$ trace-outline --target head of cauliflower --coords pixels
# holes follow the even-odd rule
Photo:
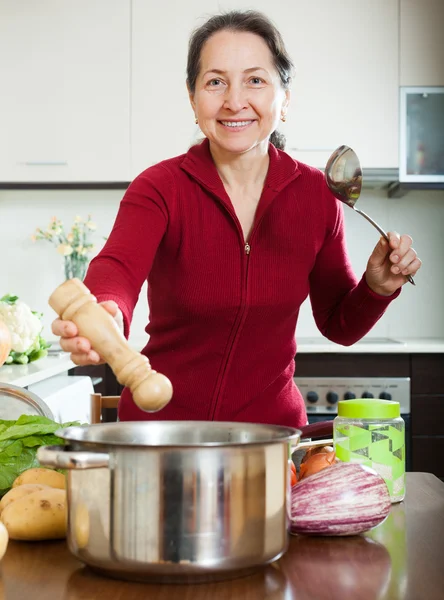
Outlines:
[[[0,318],[6,325],[9,330],[11,338],[11,347],[10,360],[5,361],[8,363],[15,362],[16,357],[21,359],[17,362],[24,363],[43,356],[43,352],[48,346],[40,336],[43,326],[39,314],[32,311],[28,305],[14,296],[7,295],[0,299]],[[29,360],[24,360],[26,356]]]

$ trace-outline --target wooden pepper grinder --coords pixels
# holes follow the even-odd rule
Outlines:
[[[93,348],[111,367],[119,383],[130,388],[135,404],[144,411],[154,412],[164,407],[170,400],[172,396],[172,384],[168,378],[152,369],[147,358],[131,348],[112,317],[104,308],[97,304],[97,300],[79,279],[69,279],[62,284],[50,295],[49,304],[62,319],[73,321],[77,327],[80,335],[89,339]]]

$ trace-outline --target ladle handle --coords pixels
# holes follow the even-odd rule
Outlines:
[[[389,238],[386,232],[368,215],[363,211],[354,207],[353,207],[355,211],[361,215],[376,228],[381,235],[389,242]],[[409,282],[413,285],[416,285],[412,276],[411,275],[407,275],[406,277]]]
[[[139,408],[146,411],[157,411],[164,407],[170,400],[172,396],[172,385],[168,378],[152,369],[147,358],[130,347],[111,315],[102,307],[98,305],[96,299],[79,279],[70,279],[61,284],[52,294],[49,299],[49,304],[62,319],[73,321],[77,327],[79,335],[89,339],[94,350],[99,353],[112,369],[119,383],[129,387],[132,393],[134,401]]]

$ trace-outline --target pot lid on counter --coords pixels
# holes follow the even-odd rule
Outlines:
[[[0,420],[16,420],[22,415],[28,415],[43,416],[48,418],[54,420],[52,412],[43,400],[37,395],[24,388],[5,383],[0,383]]]

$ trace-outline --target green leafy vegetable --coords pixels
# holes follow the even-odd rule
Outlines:
[[[73,422],[62,424],[57,423],[45,417],[22,415],[18,420],[12,421],[0,420],[0,497],[4,495],[11,487],[15,479],[25,470],[40,466],[36,456],[39,446],[63,444],[63,440],[55,435],[56,430],[81,424],[77,422]]]

